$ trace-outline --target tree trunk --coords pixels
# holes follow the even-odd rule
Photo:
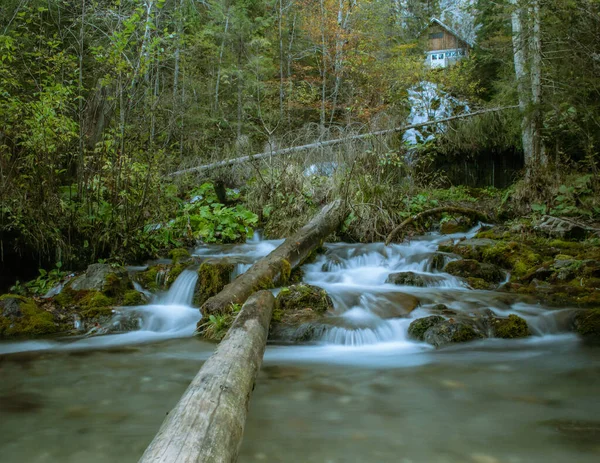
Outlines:
[[[519,4],[519,0],[510,0],[514,7],[511,17],[512,27],[512,34],[515,74],[518,88],[520,110],[522,114],[522,138],[526,176],[531,177],[542,166],[547,164],[541,133],[542,125],[542,116],[540,107],[542,98],[541,73],[542,58],[541,53],[541,19],[539,1],[534,0],[529,12],[529,18],[533,25],[525,30],[524,25],[527,17],[525,9]]]
[[[231,311],[231,304],[243,304],[250,295],[259,290],[272,288],[279,284],[284,284],[289,278],[292,269],[299,265],[316,249],[321,246],[326,238],[340,226],[344,218],[345,207],[341,200],[336,200],[326,206],[308,223],[276,249],[253,265],[248,271],[238,277],[224,288],[221,292],[207,300],[200,309],[204,317],[214,314],[227,313]]]
[[[522,135],[522,140],[524,155],[524,162],[529,175],[533,160],[533,135],[531,129],[531,117],[528,113],[528,109],[531,102],[531,95],[530,88],[527,77],[527,68],[526,41],[524,36],[523,19],[523,13],[522,9],[518,4],[518,0],[511,0],[514,6],[511,16],[512,28],[512,36],[513,50],[515,74],[518,88],[519,106],[523,118],[521,123]]]
[[[139,461],[143,463],[228,462],[236,461],[243,434],[250,398],[262,361],[275,302],[273,295],[268,291],[260,291],[252,296],[244,305],[225,338],[219,345],[216,351],[204,364],[176,406],[168,415],[157,434]]]
[[[517,108],[517,106],[502,107],[486,109],[469,113],[431,121],[372,132],[336,139],[316,142],[309,144],[285,148],[274,151],[268,151],[252,155],[219,161],[214,163],[199,166],[181,170],[168,174],[171,176],[178,176],[186,173],[197,172],[232,165],[244,163],[280,155],[289,154],[317,148],[321,148],[355,140],[359,140],[401,132],[414,128],[424,127],[472,117],[477,115]]]
[[[547,166],[548,162],[546,156],[542,136],[542,114],[541,110],[542,98],[542,87],[541,83],[542,69],[541,18],[539,0],[534,0],[532,7],[533,30],[531,35],[529,51],[531,56],[531,74],[532,102],[533,108],[531,118],[532,129],[533,157],[535,163],[543,167]]]

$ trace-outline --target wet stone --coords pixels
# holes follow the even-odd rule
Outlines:
[[[418,340],[423,341],[425,333],[432,327],[446,320],[440,316],[430,316],[424,318],[418,319],[412,322],[409,327],[408,332],[409,336],[413,338]]]
[[[386,283],[391,283],[396,285],[413,286],[418,287],[422,287],[426,286],[426,280],[422,275],[412,272],[399,272],[397,273],[393,273],[388,276]]]
[[[438,348],[448,344],[467,342],[483,338],[484,336],[475,328],[471,324],[449,320],[445,320],[436,324],[427,330],[424,335],[423,340],[428,343]]]

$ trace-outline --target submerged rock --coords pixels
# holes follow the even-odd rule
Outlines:
[[[438,348],[451,343],[462,343],[484,338],[482,334],[470,324],[462,322],[458,322],[451,319],[435,324],[424,333],[423,340],[428,343]]]
[[[483,280],[484,282],[491,283],[499,283],[505,280],[504,272],[498,267],[493,264],[483,263],[470,259],[465,259],[448,263],[444,270],[448,273],[452,275],[464,278],[471,278]]]
[[[427,331],[434,326],[446,320],[440,316],[430,316],[415,320],[411,323],[408,329],[408,333],[410,337],[417,340],[422,341],[424,340],[424,336]]]

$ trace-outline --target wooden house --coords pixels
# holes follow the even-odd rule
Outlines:
[[[447,67],[468,56],[473,44],[460,35],[454,30],[437,19],[433,18],[428,28],[428,41],[426,63],[432,67]]]

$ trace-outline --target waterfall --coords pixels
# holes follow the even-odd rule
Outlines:
[[[159,296],[156,301],[156,305],[180,305],[189,306],[192,304],[193,296],[198,276],[197,272],[190,270],[184,270],[175,281],[170,288],[165,294]]]

